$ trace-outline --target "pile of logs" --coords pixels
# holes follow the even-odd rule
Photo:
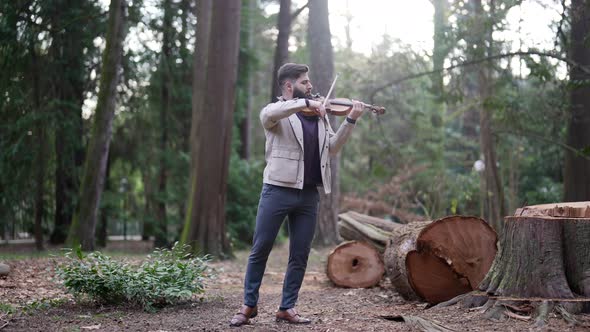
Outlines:
[[[430,222],[414,222],[407,224],[402,224],[353,212],[339,214],[338,230],[342,238],[349,241],[341,244],[329,255],[327,269],[328,277],[337,285],[345,287],[370,287],[379,283],[385,272],[389,278],[395,290],[405,298],[413,300],[421,299],[433,304],[448,300],[456,296],[474,290],[485,276],[493,262],[497,249],[497,234],[483,219],[467,216],[450,216]]]

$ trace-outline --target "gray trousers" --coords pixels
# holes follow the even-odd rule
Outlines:
[[[289,256],[288,265],[283,284],[282,299],[279,309],[284,310],[293,308],[297,300],[299,291],[303,280],[316,224],[319,199],[319,194],[316,187],[300,189],[281,187],[268,184],[264,184],[262,189],[259,203],[252,249],[249,256],[244,285],[244,304],[250,307],[256,306],[259,298],[259,290],[266,266],[267,260],[284,219],[288,215],[289,243]]]

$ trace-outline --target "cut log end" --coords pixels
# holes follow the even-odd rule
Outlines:
[[[445,301],[472,290],[468,279],[457,274],[447,262],[440,258],[435,256],[429,252],[410,251],[406,257],[406,268],[408,272],[408,279],[413,289],[418,295],[429,303],[437,303]]]
[[[477,287],[491,267],[497,251],[497,234],[483,219],[471,216],[461,216],[457,215],[442,218],[430,224],[423,229],[418,237],[417,246],[417,251],[429,251],[447,262],[457,274],[465,277],[473,290]]]
[[[419,225],[410,231],[403,232],[393,232],[393,238],[385,253],[385,262],[392,284],[401,295],[408,299],[413,297],[406,290],[411,289],[417,296],[432,304],[442,302],[475,289],[479,283],[485,276],[493,262],[497,249],[496,243],[497,236],[494,230],[481,218],[466,216],[449,216],[427,224]],[[405,243],[415,243],[414,247]]]
[[[365,243],[356,241],[349,241],[341,244],[336,247],[328,257],[327,270],[328,278],[337,286],[353,288],[362,288],[371,287],[377,285],[382,278],[385,271],[379,252],[371,246]]]

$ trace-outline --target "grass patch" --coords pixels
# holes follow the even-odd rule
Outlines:
[[[12,314],[16,312],[17,310],[13,305],[6,303],[4,303],[0,302],[0,313],[7,314]]]

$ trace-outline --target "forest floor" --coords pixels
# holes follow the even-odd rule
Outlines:
[[[231,317],[239,308],[242,302],[242,287],[245,267],[248,255],[247,251],[236,252],[236,259],[211,263],[217,272],[217,277],[208,281],[205,294],[197,296],[192,300],[178,305],[166,307],[154,313],[149,313],[137,308],[122,306],[102,306],[75,303],[54,280],[54,260],[49,257],[29,257],[25,254],[15,255],[6,255],[6,248],[0,247],[0,261],[10,264],[12,271],[10,275],[0,280],[0,331],[186,331],[377,331],[421,331],[411,325],[382,318],[382,316],[416,316],[439,324],[453,331],[582,331],[588,328],[570,326],[558,316],[551,316],[542,330],[535,328],[532,321],[525,321],[509,318],[499,321],[486,320],[479,310],[469,310],[454,306],[438,309],[425,309],[425,303],[406,301],[393,291],[387,281],[376,287],[368,289],[347,289],[334,287],[326,277],[325,266],[331,248],[312,250],[303,286],[300,293],[297,309],[305,317],[312,318],[312,324],[304,326],[295,326],[275,322],[274,315],[280,301],[283,278],[288,258],[288,246],[284,244],[273,248],[260,292],[259,316],[252,320],[252,324],[237,328],[231,328],[228,323]],[[590,321],[590,315],[581,315],[580,320]]]

